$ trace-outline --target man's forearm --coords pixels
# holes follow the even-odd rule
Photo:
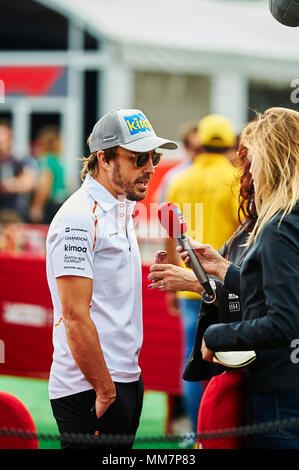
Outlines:
[[[110,399],[114,394],[115,388],[104,358],[97,331],[88,311],[84,317],[84,321],[70,318],[64,321],[68,343],[73,356],[78,366],[86,378],[91,384],[98,396],[99,394],[104,399]]]

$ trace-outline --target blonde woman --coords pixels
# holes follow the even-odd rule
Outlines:
[[[239,322],[212,325],[205,331],[202,347],[202,355],[205,360],[212,361],[214,351],[255,350],[257,354],[256,360],[244,369],[245,385],[244,424],[259,423],[295,417],[299,418],[299,353],[299,307],[299,113],[293,110],[282,108],[271,108],[247,125],[242,132],[241,139],[242,144],[247,147],[251,163],[250,171],[254,180],[255,192],[255,202],[258,215],[257,221],[249,238],[247,254],[240,269],[222,258],[212,247],[191,242],[205,270],[210,274],[214,274],[224,281],[224,286],[232,293],[240,284],[243,320]],[[281,428],[245,437],[246,448],[299,448],[299,426],[291,428]],[[180,253],[187,265],[189,260],[186,253]]]

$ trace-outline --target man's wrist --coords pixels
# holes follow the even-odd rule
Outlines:
[[[99,399],[102,403],[106,404],[110,402],[110,401],[115,399],[116,398],[116,394],[113,394],[109,396],[105,397],[100,394],[97,394],[97,399]]]
[[[101,399],[102,402],[107,402],[111,399],[116,397],[116,388],[114,383],[111,378],[111,383],[109,384],[102,384],[100,385],[95,389],[97,397]]]

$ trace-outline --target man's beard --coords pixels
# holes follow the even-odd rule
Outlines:
[[[114,167],[112,176],[112,180],[115,185],[121,190],[122,194],[124,194],[128,200],[135,201],[140,201],[144,199],[146,194],[145,190],[143,194],[136,192],[135,188],[135,184],[140,180],[150,180],[150,174],[145,174],[143,178],[138,178],[133,182],[126,178],[121,175],[119,163],[115,159],[114,163]]]

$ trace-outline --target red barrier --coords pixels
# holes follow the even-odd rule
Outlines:
[[[37,434],[37,429],[33,419],[29,411],[23,403],[18,398],[11,394],[6,392],[0,391],[0,428],[13,429],[20,430],[34,434]],[[39,442],[37,438],[25,438],[7,437],[3,435],[0,438],[0,449],[39,449]]]
[[[145,388],[152,390],[165,391],[173,395],[181,394],[182,390],[182,372],[183,340],[182,327],[180,318],[170,315],[167,311],[165,300],[165,292],[161,292],[156,289],[152,291],[147,287],[149,283],[147,279],[149,271],[148,267],[143,266],[143,310],[144,332],[144,340],[140,358],[140,362]]]
[[[48,378],[51,363],[52,349],[52,304],[46,278],[45,261],[44,257],[22,256],[12,256],[0,254],[0,337],[2,348],[0,348],[0,374]],[[149,283],[147,279],[149,268],[143,265],[143,299],[144,341],[140,357],[140,363],[146,390],[156,390],[174,394],[181,394],[181,368],[183,344],[181,324],[180,319],[169,315],[166,310],[165,299],[165,293],[157,291],[151,291],[146,287]]]

